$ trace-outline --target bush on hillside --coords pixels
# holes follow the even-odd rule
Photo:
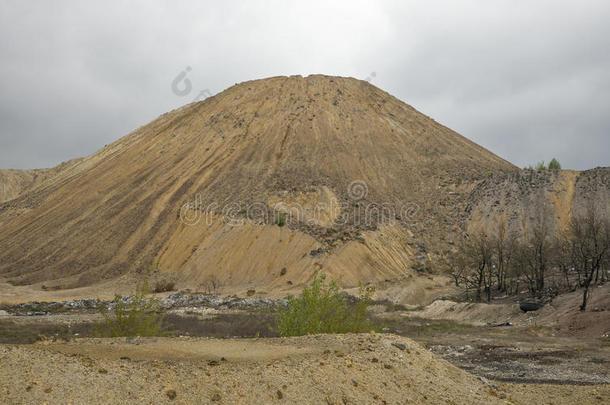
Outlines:
[[[537,163],[536,168],[537,171],[542,171],[547,170],[547,166],[545,165],[544,161],[540,161],[542,162]]]
[[[286,223],[286,214],[282,212],[279,212],[276,219],[276,225],[280,226],[278,227],[283,227]]]
[[[310,284],[304,288],[300,297],[289,296],[287,306],[279,311],[277,321],[278,332],[282,336],[297,336],[324,333],[349,333],[368,332],[375,327],[367,316],[367,309],[371,302],[372,290],[361,287],[361,295],[355,303],[350,303],[347,294],[341,292],[335,280],[325,283],[326,275],[316,273]]]
[[[172,281],[163,279],[156,282],[154,286],[153,292],[158,293],[163,292],[174,291],[175,287],[175,283]]]
[[[548,168],[550,170],[561,170],[561,166],[557,159],[553,158],[549,163]]]

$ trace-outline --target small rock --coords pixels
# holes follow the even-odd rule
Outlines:
[[[282,399],[283,397],[283,393],[279,390],[278,389],[276,395],[278,399]]]
[[[499,387],[495,384],[491,383],[489,380],[484,377],[480,376],[479,378],[481,382],[482,382],[489,387],[495,390],[499,390]]]
[[[52,391],[52,387],[47,387],[49,388],[45,388],[44,391],[46,393],[50,393]]]
[[[214,393],[211,398],[212,401],[217,402],[221,400],[221,395],[218,393]]]
[[[286,274],[287,272],[287,271],[286,267],[283,267],[280,272],[280,276],[282,276]]]
[[[401,343],[394,342],[393,344],[392,342],[392,345],[399,349],[404,351],[405,349],[406,351],[406,345],[405,345]]]
[[[371,360],[371,362],[376,363],[380,362],[379,361],[379,359],[375,357],[374,356]]]
[[[101,374],[106,374],[109,372],[106,369],[102,368],[101,368],[97,371]]]
[[[176,391],[173,389],[169,389],[165,392],[167,396],[170,400],[171,400],[175,399],[177,395]]]
[[[219,361],[215,360],[209,360],[207,364],[210,366],[218,366],[220,364]]]

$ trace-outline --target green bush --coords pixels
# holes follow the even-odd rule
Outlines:
[[[561,166],[557,159],[553,158],[549,163],[547,167],[544,161],[538,162],[535,166],[535,167],[531,165],[524,167],[525,170],[534,170],[538,171],[553,170],[560,170]]]
[[[98,335],[108,337],[131,336],[158,336],[170,334],[162,325],[164,316],[161,310],[159,300],[154,298],[149,298],[149,290],[147,281],[137,284],[135,293],[125,298],[119,295],[115,295],[113,302],[113,311],[109,313],[104,306],[100,306],[100,311],[105,321],[99,329]]]
[[[281,336],[298,336],[310,334],[329,333],[349,333],[368,332],[375,328],[367,316],[367,309],[371,302],[372,290],[361,287],[361,295],[355,303],[349,303],[347,294],[341,292],[335,280],[325,283],[326,275],[316,273],[311,283],[304,288],[300,297],[288,296],[287,307],[278,311],[277,326],[278,331]]]
[[[436,274],[434,267],[431,261],[427,260],[424,262],[419,261],[412,264],[411,268],[419,273]]]
[[[544,162],[545,161],[540,161],[542,162],[537,163],[536,168],[537,171],[542,171],[547,170],[547,168]]]
[[[276,223],[279,227],[283,227],[286,223],[286,214],[281,212],[277,214]]]
[[[549,163],[548,168],[550,170],[561,170],[561,166],[557,159],[553,158]]]
[[[165,280],[160,280],[155,283],[154,287],[153,292],[158,293],[172,291],[174,291],[175,287],[175,283],[173,281]]]

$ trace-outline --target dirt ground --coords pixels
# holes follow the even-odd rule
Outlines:
[[[548,327],[511,327],[478,326],[450,321],[398,317],[387,321],[391,332],[410,337],[444,359],[461,368],[477,375],[498,381],[533,383],[568,384],[591,384],[610,383],[610,350],[607,342],[598,338],[583,338],[571,336],[559,336],[555,329]]]
[[[0,395],[3,403],[20,404],[45,403],[268,403],[387,404],[535,404],[602,403],[610,394],[610,385],[584,386],[563,386],[510,384],[489,382],[462,370],[441,359],[410,339],[390,334],[358,334],[354,335],[322,335],[294,338],[240,339],[171,338],[103,339],[81,339],[69,342],[43,342],[32,345],[0,345]]]
[[[0,314],[0,403],[282,403],[337,403],[494,404],[602,404],[610,395],[610,358],[608,285],[596,289],[592,297],[590,310],[583,313],[577,310],[578,292],[561,296],[538,312],[523,314],[514,303],[475,304],[437,301],[427,307],[410,309],[380,300],[371,309],[371,315],[384,332],[373,334],[279,338],[274,330],[275,315],[272,308],[253,308],[249,310],[224,310],[190,307],[171,309],[166,318],[167,326],[174,330],[174,337],[138,339],[95,339],[94,329],[103,318],[95,311],[62,311],[30,316]]]

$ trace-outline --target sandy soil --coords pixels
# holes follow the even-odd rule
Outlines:
[[[494,304],[478,303],[462,303],[446,300],[439,300],[418,311],[411,311],[405,315],[430,319],[446,319],[480,325],[509,322],[513,325],[522,326],[547,326],[557,328],[564,334],[587,337],[601,337],[610,335],[610,284],[592,287],[591,296],[586,311],[582,312],[578,309],[582,299],[582,290],[561,295],[538,311],[525,313],[519,310],[519,306],[514,302],[509,304],[503,303]]]
[[[115,339],[86,339],[65,343],[42,343],[34,345],[0,345],[0,394],[3,403],[29,404],[36,403],[265,403],[392,404],[396,403],[437,404],[521,404],[602,403],[610,394],[609,385],[586,387],[498,384],[484,381],[437,357],[412,340],[394,335],[362,334],[358,335],[324,335],[294,338],[216,340],[187,338]]]

